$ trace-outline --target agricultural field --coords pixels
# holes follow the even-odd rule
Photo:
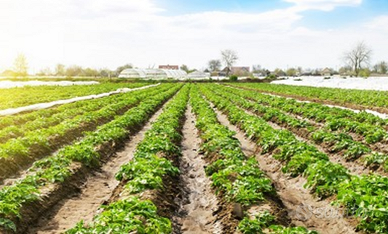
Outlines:
[[[70,234],[97,233],[281,233],[309,234],[320,233],[388,233],[388,120],[367,112],[363,109],[386,110],[385,92],[320,88],[306,88],[280,85],[244,83],[165,83],[152,86],[146,83],[105,83],[91,86],[16,88],[11,90],[0,90],[1,109],[17,107],[44,102],[113,91],[119,88],[144,88],[125,93],[60,105],[35,111],[0,117],[0,233],[66,233]],[[326,105],[332,104],[360,110],[356,111]]]
[[[61,86],[32,86],[20,87],[5,89],[0,89],[0,110],[25,106],[33,104],[41,103],[77,97],[103,93],[114,91],[120,88],[134,88],[144,86],[148,84],[144,83],[103,83],[105,84],[85,85]]]

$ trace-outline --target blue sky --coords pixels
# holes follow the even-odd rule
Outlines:
[[[113,69],[123,64],[130,63],[138,67],[151,67],[160,64],[187,64],[190,68],[205,69],[209,60],[220,58],[220,50],[231,49],[238,53],[239,59],[236,65],[250,66],[259,64],[263,67],[271,69],[292,67],[315,68],[333,67],[338,68],[344,65],[342,58],[345,51],[349,50],[360,41],[364,41],[373,51],[372,64],[383,60],[388,61],[388,0],[243,0],[238,1],[228,0],[100,0],[1,0],[0,5],[0,31],[4,32],[0,38],[0,71],[12,67],[13,61],[19,53],[25,54],[30,66],[30,72],[36,72],[43,68],[53,68],[57,62],[69,65],[75,64],[97,68],[107,67]]]
[[[244,0],[240,1],[232,0],[194,0],[190,1],[170,0],[160,0],[162,6],[168,9],[167,14],[173,14],[192,13],[206,11],[214,11],[243,12],[247,12],[256,13],[291,6],[292,4],[283,1],[271,0]]]

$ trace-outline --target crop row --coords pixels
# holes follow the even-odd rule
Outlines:
[[[138,195],[148,190],[163,190],[163,193],[168,193],[166,187],[177,185],[166,184],[166,177],[174,177],[179,174],[179,170],[174,162],[178,161],[181,155],[181,151],[179,145],[181,141],[181,136],[180,132],[188,100],[189,86],[185,85],[181,90],[164,108],[163,112],[153,124],[151,129],[146,132],[144,140],[137,145],[136,151],[132,160],[126,164],[122,165],[119,171],[116,175],[116,179],[122,182],[124,190],[120,199],[106,206],[103,207],[103,212],[94,217],[94,222],[86,226],[83,221],[77,224],[74,228],[67,231],[68,234],[85,233],[129,233],[133,232],[140,233],[172,233],[171,221],[167,218],[157,215],[157,208],[158,206],[149,200],[145,200]],[[157,203],[162,203],[160,200],[164,198],[159,198]],[[158,213],[164,213],[160,209]]]
[[[176,85],[164,92],[160,92],[156,96],[151,96],[140,102],[138,106],[132,108],[122,115],[116,116],[114,120],[97,128],[95,132],[90,132],[81,140],[58,151],[56,155],[35,162],[26,177],[17,181],[12,186],[4,186],[0,191],[0,224],[3,228],[14,230],[18,227],[22,227],[32,221],[44,211],[44,206],[38,206],[38,208],[34,213],[35,217],[29,218],[25,215],[26,207],[39,201],[43,196],[51,198],[50,194],[56,185],[64,184],[67,181],[71,180],[71,176],[83,168],[98,166],[100,161],[101,157],[109,157],[131,133],[144,124],[151,115],[160,105],[177,92],[181,85]]]
[[[387,187],[388,189],[388,178],[374,174],[358,176],[350,174],[346,168],[339,164],[330,162],[326,154],[322,153],[313,146],[304,142],[298,141],[292,133],[286,130],[275,130],[263,119],[246,113],[228,100],[217,95],[204,86],[200,86],[202,91],[208,99],[214,103],[217,107],[226,113],[231,123],[236,125],[245,132],[248,137],[255,139],[262,153],[271,153],[274,158],[283,162],[284,165],[282,171],[293,176],[303,175],[307,180],[305,186],[309,188],[319,197],[324,198],[335,194],[334,203],[342,206],[346,208],[349,215],[353,215],[359,219],[358,229],[368,232],[386,233],[388,230],[388,213],[385,211],[388,204]]]
[[[213,186],[218,194],[222,195],[227,201],[242,204],[245,210],[250,207],[266,200],[266,195],[273,196],[276,194],[271,182],[259,168],[257,160],[253,157],[247,157],[241,150],[239,141],[234,136],[235,133],[219,123],[216,114],[212,109],[207,101],[206,102],[198,91],[196,86],[191,93],[191,103],[193,110],[197,117],[196,125],[200,132],[200,136],[202,140],[201,151],[203,151],[206,158],[210,163],[206,168],[206,174],[211,177]],[[274,217],[266,211],[253,218],[245,217],[240,223],[238,227],[239,231],[243,233],[261,233],[266,229],[272,233],[316,233],[301,227],[286,227],[278,224]],[[260,220],[263,215],[267,217],[265,222]],[[260,221],[260,225],[256,224]]]
[[[215,87],[211,87],[212,91],[229,99],[237,105],[243,108],[251,111],[260,116],[267,121],[271,121],[291,129],[295,133],[300,136],[307,138],[323,146],[328,152],[333,153],[340,152],[346,160],[355,160],[362,156],[365,156],[365,160],[370,160],[372,157],[387,158],[388,156],[382,153],[376,152],[372,152],[372,149],[368,146],[356,141],[349,135],[345,133],[332,132],[330,129],[321,129],[305,121],[286,114],[276,108],[271,108],[272,105],[266,106],[260,104],[256,102],[249,101],[243,98],[245,96],[241,90],[232,90],[228,88],[224,89],[220,87]],[[387,164],[383,166],[387,169]]]
[[[41,158],[54,151],[62,146],[71,142],[77,138],[83,136],[86,132],[86,131],[95,129],[99,125],[108,122],[114,118],[114,116],[119,115],[123,113],[132,107],[137,105],[141,99],[159,92],[161,91],[158,89],[152,89],[148,90],[143,90],[117,96],[114,100],[118,101],[110,105],[106,105],[100,109],[90,112],[84,112],[71,119],[66,120],[57,125],[47,128],[40,129],[33,131],[27,132],[23,137],[12,139],[3,144],[0,144],[0,166],[1,164],[0,173],[1,177],[16,173],[20,167],[23,167],[34,161],[38,158]]]
[[[14,108],[34,104],[53,101],[58,100],[67,99],[75,97],[84,96],[109,92],[114,91],[120,88],[134,88],[144,86],[148,84],[144,83],[103,83],[105,84],[87,85],[61,86],[38,86],[24,87],[5,89],[0,89],[0,110],[10,108]]]
[[[122,94],[118,95],[110,96],[98,99],[94,99],[82,101],[61,105],[55,108],[45,109],[40,110],[29,113],[28,119],[32,120],[24,123],[19,122],[21,115],[9,116],[8,119],[17,119],[16,123],[11,125],[5,126],[0,130],[0,143],[4,143],[11,138],[22,137],[28,132],[35,130],[46,128],[56,125],[67,119],[75,118],[74,117],[83,113],[95,111],[100,109],[112,103],[116,103],[124,101],[128,97],[133,96],[130,94]],[[33,119],[30,117],[34,116]]]
[[[254,101],[277,108],[281,109],[287,112],[300,115],[304,117],[318,122],[325,123],[326,128],[332,130],[339,130],[341,129],[347,132],[353,132],[359,134],[364,137],[366,143],[387,142],[388,140],[388,134],[386,130],[388,130],[388,121],[380,118],[372,114],[362,111],[358,113],[348,110],[334,107],[330,107],[317,103],[311,103],[299,102],[294,99],[289,99],[262,94],[251,91],[240,91],[239,93]],[[233,91],[238,93],[238,90]]]
[[[261,83],[260,84],[256,83],[252,84],[237,84],[236,86],[251,88],[265,92],[270,92],[279,94],[283,94],[301,97],[305,97],[313,99],[317,99],[323,101],[330,101],[342,105],[350,104],[361,105],[367,107],[379,107],[388,108],[387,93],[386,91],[355,90],[334,88],[321,88],[301,86],[281,85],[277,85]]]

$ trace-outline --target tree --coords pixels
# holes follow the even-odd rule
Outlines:
[[[110,78],[110,77],[113,72],[106,68],[102,68],[104,69],[100,69],[99,73],[100,77],[106,77]]]
[[[359,73],[363,66],[368,64],[371,58],[372,50],[363,42],[359,42],[352,50],[345,52],[344,57],[345,62],[349,64],[352,68],[356,76],[359,76]]]
[[[35,75],[42,76],[49,76],[53,75],[51,68],[47,67],[42,69]]]
[[[222,60],[225,64],[228,69],[226,75],[227,76],[228,76],[230,71],[231,71],[232,66],[238,59],[237,51],[236,53],[235,51],[228,49],[221,51],[221,54]]]
[[[116,70],[116,76],[118,76],[122,71],[126,69],[133,68],[133,65],[131,64],[126,64],[122,66],[119,66]]]
[[[214,60],[210,60],[208,63],[209,70],[212,72],[217,71],[219,71],[221,67],[221,61],[217,59],[212,59]]]
[[[286,74],[282,69],[278,68],[277,68],[273,71],[273,75],[274,73],[277,77],[281,76],[285,76]]]
[[[19,54],[16,58],[14,62],[14,71],[16,76],[27,76],[28,74],[28,66],[26,56],[25,58],[24,54]]]
[[[378,63],[374,66],[374,72],[380,73],[381,74],[386,74],[388,70],[388,66],[387,62],[383,61],[382,61]]]
[[[288,68],[286,72],[287,76],[296,76],[296,75],[298,72],[298,70],[294,68]]]
[[[254,73],[258,73],[262,71],[262,69],[261,65],[257,64],[258,65],[252,65],[252,72]]]
[[[189,69],[187,65],[183,64],[180,66],[180,69],[186,72],[187,73],[189,73]]]
[[[64,76],[65,74],[65,65],[61,64],[57,64],[55,67],[55,72],[54,72],[56,76]]]
[[[75,65],[71,65],[73,66],[69,66],[66,70],[65,73],[67,77],[79,76],[82,75],[83,71],[82,67]]]

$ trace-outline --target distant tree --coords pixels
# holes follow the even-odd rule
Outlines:
[[[298,72],[298,70],[294,68],[289,68],[288,70],[287,68],[286,75],[289,76],[296,76]]]
[[[70,66],[66,69],[65,74],[68,77],[81,76],[83,74],[83,70],[82,67],[75,65],[71,65],[73,66]]]
[[[110,77],[113,72],[108,69],[104,68],[105,69],[100,69],[99,72],[99,76],[102,77]]]
[[[61,64],[57,64],[55,67],[54,75],[55,74],[57,76],[64,76],[66,71],[65,69],[65,65]]]
[[[261,65],[257,64],[258,65],[252,65],[252,72],[254,73],[258,73],[262,72],[263,69],[262,69]]]
[[[84,76],[91,77],[96,77],[100,74],[99,73],[96,69],[89,68],[85,68],[87,69],[83,69],[82,75]]]
[[[189,71],[189,69],[187,65],[183,64],[180,66],[180,69],[186,72],[187,74]]]
[[[28,65],[26,57],[25,58],[24,54],[19,54],[16,58],[14,62],[14,71],[16,76],[23,76],[23,77],[28,75]]]
[[[190,73],[195,72],[193,71],[197,71],[197,69],[190,69],[187,65],[183,64],[180,66],[180,69],[184,71],[189,74]]]
[[[388,65],[387,62],[383,61],[382,61],[378,63],[374,66],[374,72],[382,74],[387,74],[388,69]]]
[[[131,64],[126,64],[122,66],[120,66],[118,67],[115,72],[116,73],[116,77],[117,76],[125,69],[133,68],[133,65]]]
[[[345,67],[341,67],[339,70],[339,74],[342,75],[350,75],[352,72],[352,68],[349,66],[343,66]]]
[[[363,42],[359,42],[352,50],[345,52],[344,57],[345,62],[351,66],[354,72],[355,76],[359,76],[360,71],[364,66],[368,64],[371,58],[372,50]]]
[[[9,69],[4,71],[3,71],[1,75],[3,76],[10,77],[16,76],[14,71]]]
[[[296,75],[300,75],[304,72],[303,71],[302,67],[298,66],[300,67],[297,67],[297,70],[298,74]]]
[[[53,75],[53,73],[51,69],[52,68],[47,67],[45,68],[40,70],[36,75],[41,76],[49,76]]]
[[[221,69],[221,61],[217,59],[212,59],[214,60],[210,60],[208,63],[208,67],[211,72],[218,71]]]
[[[228,76],[234,63],[238,60],[238,57],[237,52],[234,51],[229,49],[227,49],[222,51],[221,50],[221,54],[222,60],[227,68],[228,68],[226,75],[227,76]]]
[[[273,75],[274,74],[279,77],[280,76],[285,76],[286,74],[282,69],[278,68],[277,68],[273,71]]]

